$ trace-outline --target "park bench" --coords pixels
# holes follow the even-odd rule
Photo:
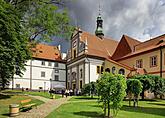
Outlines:
[[[37,109],[36,103],[31,103],[31,99],[25,99],[27,100],[22,100],[20,105],[20,109],[23,110],[28,110],[29,111],[32,107],[36,107]]]

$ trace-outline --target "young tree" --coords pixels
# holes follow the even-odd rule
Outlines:
[[[140,80],[140,82],[141,82],[143,87],[142,92],[142,100],[144,100],[144,95],[145,91],[150,90],[152,86],[152,82],[150,76],[148,75],[136,75],[132,78]]]
[[[119,75],[121,74],[116,75],[109,73],[104,73],[102,74],[100,79],[98,79],[97,84],[97,89],[99,98],[99,102],[102,102],[103,104],[104,111],[104,115],[106,115],[106,109],[108,109],[108,117],[110,117],[110,108],[114,109],[113,110],[113,116],[116,116],[118,112],[122,105],[121,103],[123,100],[126,94],[125,95],[126,85],[126,81],[124,77],[125,76]],[[112,101],[112,107],[110,104]]]
[[[142,87],[143,89],[141,82],[137,79],[128,79],[127,82],[127,94],[129,94],[133,95],[134,103],[134,108],[137,102],[137,107],[138,105],[138,100],[139,96],[142,91]],[[129,100],[129,107],[130,105],[130,98]]]
[[[96,82],[92,82],[88,84],[85,84],[82,89],[82,94],[85,94],[83,95],[87,94],[91,96],[92,99],[95,94],[96,96],[97,91],[96,93]]]
[[[164,87],[165,83],[164,85],[164,79],[159,76],[155,75],[150,75],[150,77],[152,81],[151,93],[152,92],[153,92],[156,99],[157,98],[159,94],[161,97],[164,93]]]

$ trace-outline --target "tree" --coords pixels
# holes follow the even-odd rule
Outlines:
[[[95,94],[96,96],[97,91],[96,90],[96,82],[90,82],[89,84],[85,84],[82,89],[82,94],[86,95],[87,94],[91,96],[92,99]]]
[[[133,77],[132,78],[140,80],[140,82],[141,82],[143,87],[142,92],[142,100],[144,100],[144,95],[145,91],[150,90],[152,86],[152,82],[150,76],[148,75],[136,75]]]
[[[26,37],[21,33],[21,28],[19,16],[17,13],[17,12],[13,7],[13,6],[7,3],[2,0],[0,0],[0,41],[0,86],[3,90],[9,83],[9,82],[13,77],[15,73],[20,76],[22,75],[21,70],[22,70],[26,69],[24,68],[26,60],[30,59],[30,56],[31,54],[29,50],[28,41]]]
[[[129,94],[133,95],[134,103],[134,108],[136,104],[136,102],[138,107],[138,100],[139,96],[142,91],[143,86],[142,86],[141,82],[137,79],[128,79],[127,82],[127,91],[126,89],[127,93],[128,94]],[[130,105],[130,99],[129,100],[129,107]],[[129,97],[131,98],[133,97]]]
[[[108,109],[108,117],[110,117],[110,108],[114,109],[113,110],[113,116],[116,116],[118,112],[122,105],[121,103],[123,100],[126,94],[125,92],[126,88],[126,81],[123,75],[117,74],[117,75],[109,73],[104,73],[102,74],[100,79],[98,79],[97,84],[97,89],[99,98],[99,102],[102,102],[103,104],[104,114],[106,117],[106,109]],[[112,106],[111,104],[112,101]]]
[[[164,84],[164,79],[159,76],[155,75],[149,75],[152,81],[151,93],[152,92],[153,92],[156,99],[158,96],[158,95],[161,96],[164,94],[164,88],[165,82]]]
[[[68,38],[72,32],[73,29],[70,24],[70,20],[68,16],[67,10],[64,8],[64,4],[63,0],[4,0],[6,1],[12,5],[15,9],[19,13],[21,21],[21,26],[22,24],[23,28],[21,32],[27,35],[25,36],[29,38],[29,41],[33,41],[37,39],[37,41],[47,41],[51,40],[54,36],[59,37]]]

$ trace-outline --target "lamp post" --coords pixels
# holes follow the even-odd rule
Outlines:
[[[46,82],[44,82],[44,91],[45,93],[46,86]]]

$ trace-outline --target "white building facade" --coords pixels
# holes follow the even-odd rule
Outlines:
[[[21,77],[15,75],[13,81],[11,81],[10,88],[22,89],[22,88],[30,90],[44,90],[57,89],[61,88],[61,89],[66,87],[66,62],[62,60],[50,59],[46,59],[48,58],[44,57],[45,59],[39,57],[43,56],[41,55],[37,57],[39,58],[35,58],[35,57],[31,60],[28,61],[25,66],[26,70],[27,71],[23,72],[23,76]],[[43,46],[42,44],[41,48]]]

